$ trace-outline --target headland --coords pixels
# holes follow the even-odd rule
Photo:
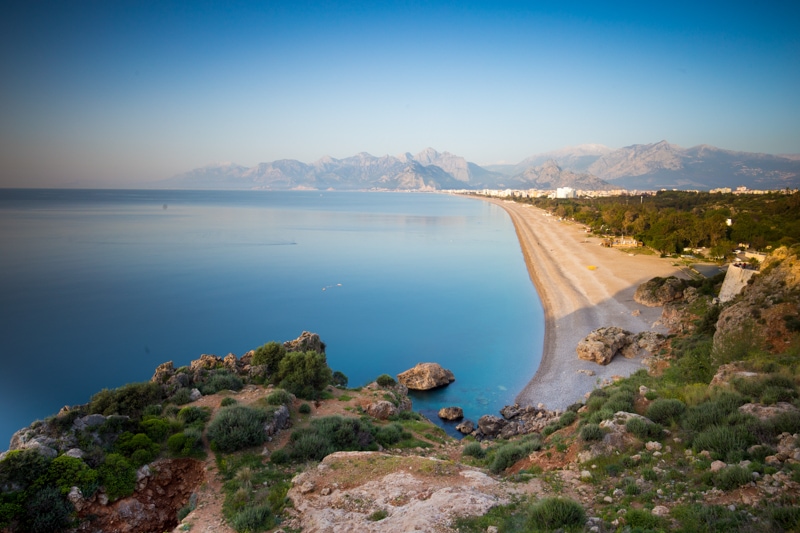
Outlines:
[[[576,349],[577,344],[594,329],[607,326],[617,326],[635,333],[651,330],[664,333],[665,329],[660,323],[661,307],[651,308],[635,302],[633,296],[638,286],[654,277],[682,276],[680,269],[669,260],[650,255],[624,253],[620,250],[600,246],[600,239],[587,233],[582,225],[560,220],[541,209],[515,202],[488,198],[482,198],[503,208],[510,216],[516,230],[529,274],[542,302],[545,316],[545,338],[540,366],[531,380],[517,396],[515,401],[522,405],[544,404],[548,409],[562,409],[584,399],[584,395],[604,381],[616,376],[628,376],[642,367],[641,361],[617,357],[606,367],[578,359]]]

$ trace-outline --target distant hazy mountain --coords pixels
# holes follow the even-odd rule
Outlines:
[[[553,189],[566,186],[586,190],[597,190],[613,188],[644,189],[677,188],[706,190],[711,188],[746,186],[752,189],[800,188],[800,159],[796,156],[783,156],[729,151],[705,145],[685,149],[663,141],[653,144],[630,146],[616,150],[597,144],[580,145],[529,157],[515,165],[493,165],[482,167],[456,155],[429,148],[415,155],[386,156],[376,157],[364,152],[341,160],[326,156],[311,164],[293,160],[278,160],[249,168],[231,163],[209,165],[180,174],[161,182],[164,187],[204,189],[255,189],[278,190],[305,189],[330,190],[414,190],[429,191],[445,189]]]
[[[729,151],[706,145],[700,145],[687,149],[662,141],[654,144],[628,146],[612,152],[598,159],[588,168],[589,172],[615,185],[627,188],[649,189],[658,188],[703,189],[721,187],[735,187],[743,185],[753,189],[764,189],[797,188],[800,184],[800,161],[784,157],[765,154]]]
[[[555,160],[547,160],[541,166],[527,168],[522,172],[506,179],[504,188],[552,190],[561,187],[569,187],[584,190],[607,190],[615,188],[608,183],[592,175],[584,173],[579,174],[569,170],[562,169]]]

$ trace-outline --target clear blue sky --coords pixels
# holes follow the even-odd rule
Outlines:
[[[63,1],[59,2],[4,2],[0,17],[0,186],[110,185],[142,183],[217,161],[231,161],[248,166],[285,157],[311,162],[327,154],[340,159],[363,151],[376,155],[414,153],[429,146],[463,156],[477,163],[517,162],[531,155],[569,145],[599,143],[614,147],[665,140],[686,147],[705,143],[728,149],[773,153],[799,153],[800,149],[800,9],[794,2],[637,2],[633,3],[573,2],[305,2],[301,0],[256,2]]]

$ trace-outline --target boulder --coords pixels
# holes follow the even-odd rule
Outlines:
[[[779,402],[773,405],[767,405],[756,403],[748,403],[741,406],[737,409],[742,413],[749,414],[763,421],[785,413],[793,413],[799,410],[792,404],[785,402]]]
[[[456,430],[463,434],[471,434],[475,429],[474,423],[470,420],[465,420],[456,426]]]
[[[494,437],[498,436],[508,423],[505,419],[491,415],[484,415],[479,418],[478,423],[478,430],[483,436],[490,437]]]
[[[446,420],[458,420],[463,418],[463,409],[459,407],[444,407],[439,410],[438,414],[439,418]]]
[[[324,354],[326,346],[320,339],[319,334],[303,331],[299,337],[293,340],[284,342],[283,347],[289,352],[300,352],[313,351]]]
[[[154,383],[158,383],[163,384],[167,382],[175,373],[175,369],[174,365],[172,361],[168,361],[159,365],[156,369],[150,381]]]
[[[601,365],[607,365],[618,351],[627,346],[630,342],[631,332],[622,329],[622,328],[611,326],[597,329],[593,331],[585,338],[579,342],[576,350],[577,354],[580,359],[594,362]]]
[[[666,278],[654,278],[649,281],[642,284],[638,287],[634,295],[634,300],[638,303],[650,307],[662,306],[667,303],[679,300],[683,298],[683,294],[686,284],[683,280],[673,277]]]
[[[621,353],[625,358],[633,358],[641,356],[645,357],[654,355],[658,353],[666,342],[666,338],[661,334],[651,331],[644,331],[630,337],[630,341],[626,346],[622,348]]]
[[[286,405],[281,405],[273,414],[273,418],[265,424],[264,429],[266,435],[270,437],[276,434],[279,430],[284,429],[290,426],[290,412]]]
[[[397,375],[398,381],[411,390],[427,390],[448,385],[455,380],[453,373],[449,370],[443,369],[438,363],[418,363],[415,367]]]
[[[385,420],[397,413],[397,408],[390,402],[385,400],[382,400],[368,404],[364,407],[364,411],[370,416],[378,419]]]

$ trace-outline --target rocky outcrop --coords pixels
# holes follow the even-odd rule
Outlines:
[[[292,501],[294,517],[287,526],[305,531],[327,532],[344,531],[399,533],[414,531],[451,531],[451,521],[460,516],[476,516],[484,514],[489,508],[508,501],[502,483],[493,479],[481,471],[448,461],[414,456],[394,456],[376,452],[339,452],[327,456],[318,466],[294,477],[288,496]],[[382,518],[374,519],[379,512]]]
[[[456,426],[456,430],[463,434],[469,435],[475,431],[475,427],[474,423],[470,420],[465,420]]]
[[[272,420],[267,422],[264,427],[265,434],[269,437],[274,435],[281,430],[291,426],[289,410],[286,405],[281,405],[273,414]]]
[[[137,491],[131,496],[109,503],[103,493],[99,492],[85,500],[79,490],[73,490],[68,497],[78,512],[78,517],[81,521],[80,527],[76,530],[80,533],[97,533],[113,531],[120,533],[159,533],[170,530],[177,525],[177,511],[187,503],[191,495],[204,482],[204,471],[202,462],[192,459],[162,460],[140,470],[137,474]]]
[[[444,369],[438,363],[418,363],[415,367],[397,375],[398,381],[411,390],[428,390],[448,385],[455,380],[453,373],[449,370]]]
[[[300,352],[313,351],[324,354],[326,346],[320,339],[319,334],[303,331],[299,337],[293,340],[287,341],[283,343],[284,348],[289,352]]]
[[[398,411],[394,404],[385,400],[380,400],[380,401],[369,403],[364,408],[365,413],[374,418],[382,420],[386,420],[391,416],[395,415]]]
[[[753,416],[761,420],[767,420],[786,413],[796,413],[799,409],[792,404],[785,402],[779,402],[772,405],[766,405],[758,403],[748,403],[743,405],[738,408],[739,412]]]
[[[683,293],[687,286],[685,281],[675,277],[661,278],[657,277],[640,285],[633,296],[636,302],[649,307],[663,306],[667,303],[679,300],[683,297]]]
[[[585,338],[579,342],[576,350],[577,354],[580,359],[590,361],[602,365],[607,365],[617,353],[631,343],[631,338],[632,333],[614,326],[597,329],[593,331]]]
[[[444,407],[439,410],[438,413],[439,418],[451,421],[455,420],[459,420],[463,418],[463,409],[459,407]]]
[[[626,358],[649,357],[658,354],[666,342],[666,338],[662,335],[658,333],[650,331],[646,331],[630,336],[627,346],[623,347],[620,353]]]

